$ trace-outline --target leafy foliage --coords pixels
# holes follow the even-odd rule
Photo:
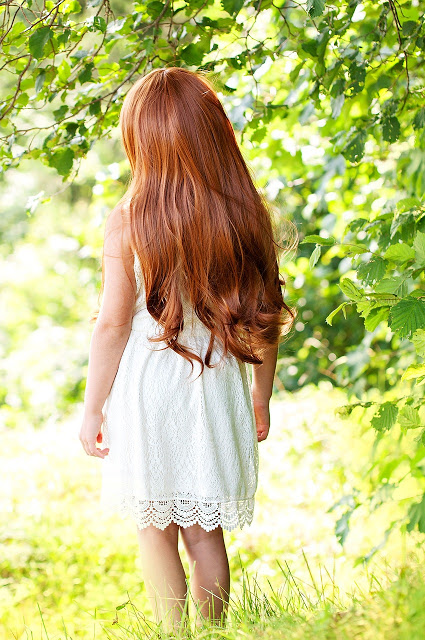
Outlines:
[[[281,89],[283,100],[264,99],[258,92],[250,128],[267,125],[274,111],[301,106],[309,96],[310,103],[302,118],[306,120],[314,113],[323,111],[334,131],[331,141],[335,151],[352,163],[358,163],[364,156],[366,143],[370,136],[381,142],[394,142],[412,125],[421,132],[425,121],[420,90],[410,77],[421,65],[416,53],[423,51],[423,17],[418,8],[406,3],[338,2],[325,8],[325,0],[308,0],[306,4],[222,0],[220,12],[213,0],[179,3],[158,1],[134,3],[124,15],[115,15],[109,0],[92,0],[85,8],[76,0],[45,0],[42,5],[26,0],[14,12],[12,2],[6,2],[3,16],[4,86],[1,107],[3,167],[16,166],[23,157],[38,158],[66,177],[70,174],[75,160],[84,156],[96,139],[115,126],[124,91],[137,76],[153,67],[184,64],[211,72],[219,70],[221,87],[225,88],[227,79],[235,70],[244,68],[252,77],[266,60],[291,60],[288,86]],[[238,38],[241,51],[231,54],[218,44],[217,36]],[[256,27],[269,19],[268,36],[260,41],[255,36]],[[42,112],[49,119],[40,118],[34,123],[30,115]],[[408,124],[403,116],[409,110]]]
[[[159,66],[182,65],[206,72],[218,89],[259,183],[278,210],[292,217],[303,235],[297,260],[286,265],[289,295],[296,296],[300,312],[291,341],[285,344],[275,385],[293,389],[324,378],[346,389],[351,403],[341,409],[341,416],[361,410],[376,435],[376,447],[388,437],[406,444],[403,452],[390,447],[371,467],[371,497],[384,496],[376,505],[392,499],[387,484],[403,463],[409,476],[422,483],[425,433],[423,406],[425,339],[425,203],[424,16],[419,4],[400,0],[328,3],[312,0],[303,3],[236,0],[182,2],[136,2],[117,13],[107,0],[91,0],[84,6],[73,0],[36,4],[27,0],[16,9],[7,1],[3,13],[3,81],[0,88],[1,164],[4,172],[16,169],[25,160],[35,160],[58,173],[63,181],[75,181],[81,164],[93,148],[113,134],[124,93],[139,75]],[[411,527],[423,531],[422,508],[412,502],[406,515]],[[34,194],[27,207],[32,215],[43,197]],[[345,517],[338,535],[343,543],[350,518]],[[82,397],[77,383],[74,401]]]

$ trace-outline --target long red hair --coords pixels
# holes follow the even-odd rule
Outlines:
[[[267,346],[276,344],[290,329],[297,313],[284,302],[281,288],[286,282],[279,274],[278,259],[279,247],[275,240],[270,208],[264,197],[255,187],[248,168],[239,148],[233,128],[211,83],[202,75],[177,66],[154,70],[137,80],[125,97],[120,115],[120,126],[124,148],[131,167],[131,181],[121,201],[129,202],[129,209],[132,246],[139,259],[143,275],[147,309],[160,326],[161,334],[153,342],[161,341],[193,364],[193,359],[208,367],[214,366],[210,362],[216,338],[226,352],[248,363],[261,364]],[[179,342],[179,334],[184,325],[182,291],[198,317],[212,334],[204,360]],[[293,238],[289,251],[297,247],[298,237],[295,225],[291,221]]]

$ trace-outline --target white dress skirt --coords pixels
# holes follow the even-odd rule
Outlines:
[[[259,468],[258,444],[252,399],[252,393],[247,364],[228,354],[218,367],[208,368],[199,376],[200,364],[195,361],[193,374],[189,362],[161,343],[152,343],[147,339],[158,334],[158,324],[147,311],[140,265],[136,255],[134,262],[137,292],[131,331],[109,394],[103,408],[103,447],[109,447],[109,453],[102,461],[102,482],[100,504],[106,511],[132,517],[140,529],[151,524],[163,530],[172,521],[185,528],[198,522],[207,532],[219,526],[229,531],[252,523]],[[184,328],[178,337],[181,342],[203,357],[208,346],[210,333],[186,304],[184,315]],[[222,351],[216,344],[211,362],[219,362]]]

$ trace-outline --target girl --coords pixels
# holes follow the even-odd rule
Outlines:
[[[153,601],[156,618],[172,629],[180,624],[187,594],[186,578],[178,550],[179,531],[186,549],[192,574],[190,591],[203,618],[223,623],[229,599],[229,565],[222,532],[252,523],[258,476],[258,442],[265,440],[269,431],[269,410],[279,339],[290,330],[296,313],[284,303],[270,214],[261,195],[257,192],[236,140],[234,131],[213,88],[203,75],[175,67],[153,70],[133,84],[124,101],[119,120],[122,137],[133,175],[127,192],[107,218],[102,259],[102,300],[91,339],[83,421],[79,436],[86,454],[103,459],[101,503],[125,516],[130,515],[136,523],[146,590]],[[248,376],[247,363],[253,364],[252,384]]]

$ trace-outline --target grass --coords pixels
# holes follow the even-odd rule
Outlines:
[[[369,433],[359,437],[358,424],[335,419],[334,408],[346,401],[344,395],[324,385],[318,389],[306,387],[295,394],[282,394],[273,402],[270,438],[260,444],[260,477],[253,525],[225,534],[232,579],[228,625],[223,629],[189,629],[184,637],[211,638],[321,638],[412,639],[425,637],[423,606],[425,587],[420,535],[404,538],[395,533],[367,565],[355,565],[355,560],[380,541],[391,515],[386,507],[369,516],[358,508],[344,548],[335,539],[334,528],[340,512],[327,510],[353,483],[359,485],[370,448]],[[86,457],[77,438],[80,416],[78,411],[72,420],[61,424],[48,424],[41,430],[1,431],[3,481],[0,488],[0,509],[5,516],[0,524],[0,597],[1,601],[0,638],[46,640],[161,637],[161,630],[153,623],[140,569],[135,524],[101,512],[99,505],[100,460]],[[187,575],[189,565],[181,548]]]
[[[256,577],[243,570],[239,595],[230,598],[228,622],[224,627],[213,627],[207,624],[196,626],[191,620],[180,632],[167,633],[141,611],[128,593],[127,601],[108,614],[96,611],[93,616],[92,633],[87,629],[87,638],[107,638],[111,640],[168,639],[183,640],[257,638],[268,640],[330,640],[351,640],[356,637],[365,640],[423,640],[425,631],[425,575],[422,552],[409,557],[409,564],[399,568],[397,573],[378,575],[374,573],[369,575],[369,583],[367,589],[359,589],[356,585],[350,594],[342,594],[327,570],[315,577],[306,557],[303,556],[312,579],[310,585],[295,575],[287,563],[283,566],[279,564],[281,575],[281,585],[278,590],[260,585]],[[50,636],[39,611],[45,638],[71,638],[64,626],[63,636]],[[35,638],[28,630],[26,638]]]

